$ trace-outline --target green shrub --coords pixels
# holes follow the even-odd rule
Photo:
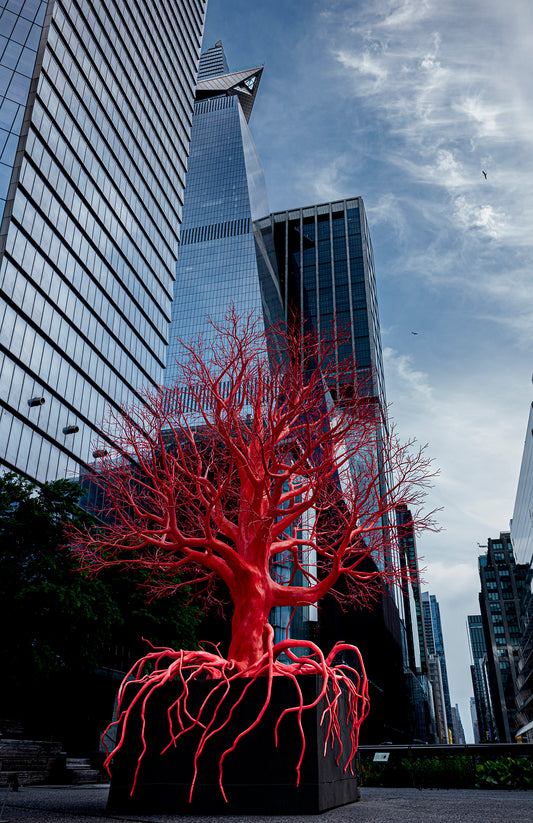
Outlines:
[[[478,763],[476,767],[476,788],[503,788],[519,790],[533,789],[533,764],[529,758],[525,757],[504,757],[497,760],[488,760],[482,763]]]
[[[402,757],[392,752],[389,761],[375,763],[369,759],[360,759],[357,770],[359,782],[364,786],[387,787],[447,788],[484,788],[525,790],[533,788],[533,763],[527,756],[505,757],[494,760],[485,760],[475,763],[471,755],[448,755],[442,754],[417,758]]]

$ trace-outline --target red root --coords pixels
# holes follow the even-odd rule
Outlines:
[[[271,630],[267,652],[255,665],[239,671],[234,663],[223,658],[215,651],[176,651],[166,648],[156,648],[138,661],[127,674],[119,689],[117,718],[104,733],[104,737],[112,727],[118,726],[120,734],[115,746],[107,755],[104,765],[111,776],[111,761],[124,744],[129,720],[134,709],[140,707],[142,748],[137,763],[130,795],[134,793],[141,764],[147,749],[145,708],[153,693],[170,681],[177,679],[182,683],[181,694],[167,709],[169,741],[161,753],[176,745],[180,737],[195,728],[202,730],[194,759],[194,772],[189,798],[191,802],[198,771],[198,760],[209,740],[226,726],[252,684],[260,677],[268,677],[267,694],[254,722],[236,736],[232,745],[223,752],[219,761],[219,784],[223,797],[227,801],[223,786],[224,759],[237,747],[240,740],[259,724],[270,702],[273,678],[280,676],[288,677],[294,683],[298,698],[295,706],[285,709],[278,718],[275,728],[275,744],[278,745],[278,730],[283,717],[296,712],[301,738],[301,752],[296,768],[296,785],[299,785],[301,765],[304,757],[306,744],[301,713],[316,706],[324,699],[326,704],[321,717],[321,724],[327,724],[324,751],[338,743],[337,765],[344,758],[344,772],[353,772],[352,764],[357,749],[360,726],[369,711],[368,683],[360,652],[355,646],[338,642],[326,659],[315,643],[301,640],[284,640],[274,645]],[[188,703],[190,683],[198,679],[214,681],[213,688],[194,717]],[[298,675],[318,675],[323,679],[320,692],[312,703],[305,704],[298,680]],[[217,725],[217,717],[234,681],[245,678],[248,682],[230,708],[225,720]],[[347,697],[348,706],[346,722],[350,729],[350,751],[343,752],[339,713],[339,702],[343,692]],[[333,665],[334,658],[343,651],[350,651],[356,655],[360,670],[344,664]],[[309,648],[309,654],[296,657],[291,648]],[[128,689],[128,699],[134,685],[137,689],[131,702],[124,700]],[[283,652],[290,662],[284,663],[278,659]]]

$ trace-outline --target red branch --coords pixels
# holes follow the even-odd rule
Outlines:
[[[433,472],[423,449],[400,443],[392,428],[388,428],[370,382],[362,379],[353,361],[338,363],[335,358],[339,343],[284,333],[276,328],[267,336],[251,318],[243,321],[230,311],[225,327],[216,327],[217,343],[185,345],[178,384],[145,394],[145,404],[111,417],[106,429],[117,448],[96,464],[91,480],[102,492],[102,517],[106,524],[97,530],[70,530],[69,540],[85,569],[95,573],[111,565],[145,570],[148,592],[153,596],[165,596],[192,582],[208,590],[217,576],[227,584],[234,606],[230,660],[244,672],[267,652],[268,617],[272,607],[315,604],[344,577],[351,599],[365,602],[384,579],[395,580],[401,573],[390,560],[396,541],[395,510],[401,504],[411,509],[414,529],[435,528],[431,516],[421,514],[420,507]],[[291,570],[290,581],[278,580],[275,568],[282,557]]]
[[[259,676],[268,675],[269,691],[252,727],[259,723],[268,705],[273,676],[292,678],[300,699],[292,710],[300,719],[305,707],[296,675],[317,673],[323,678],[319,700],[326,699],[323,721],[328,723],[328,740],[340,740],[338,706],[341,688],[349,690],[352,743],[346,766],[353,760],[360,724],[368,709],[367,678],[345,666],[332,666],[332,656],[345,647],[338,644],[327,660],[313,643],[288,639],[274,646],[269,614],[274,607],[313,605],[329,592],[341,599],[337,584],[345,580],[344,598],[365,603],[384,581],[401,581],[401,565],[391,560],[400,546],[395,525],[397,507],[410,509],[413,531],[436,528],[431,514],[422,514],[421,506],[434,472],[422,448],[399,442],[374,391],[371,376],[358,370],[354,361],[337,362],[340,342],[270,328],[268,334],[250,317],[243,320],[230,310],[223,326],[213,326],[217,342],[184,344],[177,385],[145,393],[143,404],[112,415],[105,428],[106,441],[116,445],[95,467],[89,479],[100,494],[100,528],[70,529],[67,540],[83,568],[94,573],[111,566],[144,570],[148,593],[153,597],[170,595],[187,584],[214,600],[212,584],[219,577],[226,583],[233,603],[232,637],[227,660],[214,653],[157,650],[143,658],[130,673],[139,689],[128,707],[123,698],[131,683],[125,681],[120,690],[120,738],[107,763],[123,743],[132,707],[140,701],[143,745],[138,768],[146,751],[145,707],[154,690],[178,676],[184,690],[169,712],[170,746],[192,727],[203,728],[195,759],[195,771],[206,742],[227,723],[217,726],[217,715],[235,677],[249,678],[242,695]],[[199,676],[219,681],[195,718],[188,711],[188,687]],[[245,729],[219,760],[221,786],[225,758],[250,729]],[[298,658],[290,648],[310,648],[309,654]],[[153,672],[142,674],[146,662],[154,665]],[[283,651],[290,663],[278,660]]]

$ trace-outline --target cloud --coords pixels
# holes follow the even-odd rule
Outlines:
[[[331,159],[320,152],[309,162],[299,170],[297,184],[299,189],[306,192],[307,202],[319,203],[338,199],[343,196],[350,196],[349,172],[351,165],[348,159],[343,155],[338,155]]]
[[[471,562],[447,562],[443,560],[434,560],[427,563],[427,577],[431,582],[431,586],[438,591],[441,602],[445,602],[452,606],[454,602],[461,606],[461,600],[466,596],[470,596],[479,590],[479,576],[476,566]]]
[[[471,202],[464,196],[460,196],[454,199],[454,215],[459,228],[463,230],[477,229],[493,239],[504,239],[507,233],[506,218],[502,211],[498,211],[492,205],[478,205]]]
[[[405,237],[408,224],[404,211],[401,200],[391,192],[387,192],[381,196],[377,202],[368,206],[366,210],[368,218],[374,227],[384,222],[392,227],[396,236],[400,241]]]
[[[423,404],[424,409],[429,404],[433,402],[433,393],[428,381],[427,374],[414,368],[412,358],[410,355],[401,354],[389,347],[383,348],[383,359],[386,370],[387,368],[396,376],[396,381],[399,385],[403,396],[408,395],[412,404]]]
[[[417,183],[447,191],[451,198],[447,216],[448,228],[461,232],[474,230],[497,243],[514,243],[533,250],[530,226],[533,219],[533,191],[524,172],[524,163],[531,167],[533,116],[522,78],[510,77],[505,35],[511,24],[502,20],[498,4],[474,2],[466,5],[455,0],[443,6],[435,2],[375,2],[366,5],[364,13],[342,4],[329,33],[333,65],[338,64],[339,94],[368,110],[368,128],[381,131],[380,142],[395,145],[388,159],[404,177],[404,188]],[[513,26],[506,36],[516,38],[512,48],[525,57],[528,41],[528,19],[533,26],[533,13],[525,11],[523,30]],[[481,168],[489,167],[488,183],[481,194]],[[480,39],[472,38],[471,31],[478,28],[483,20]]]
[[[362,53],[352,52],[345,50],[339,50],[335,55],[338,62],[342,65],[345,70],[354,72],[371,81],[366,87],[360,86],[360,92],[375,94],[378,90],[384,88],[388,77],[388,73],[382,60],[368,50],[363,51]]]
[[[480,93],[474,96],[465,96],[457,103],[452,104],[454,110],[459,114],[474,122],[476,126],[476,138],[486,137],[495,138],[501,138],[505,136],[506,130],[504,120],[506,114],[505,109],[494,102],[488,103],[483,99],[483,95]]]

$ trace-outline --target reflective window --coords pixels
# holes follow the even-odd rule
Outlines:
[[[8,462],[40,480],[54,477],[90,457],[90,443],[108,404],[117,405],[138,399],[138,389],[161,380],[176,259],[194,81],[202,18],[193,1],[177,5],[171,0],[149,5],[135,4],[135,13],[119,0],[55,3],[45,49],[23,162],[19,170],[13,168],[31,78],[48,3],[43,0],[21,0],[0,11],[0,84],[0,207],[3,211],[10,181],[18,182],[0,275],[6,301],[2,335],[11,354],[1,376],[9,379],[9,402],[28,425],[16,424]],[[26,396],[38,383],[46,404],[29,418]],[[0,442],[4,442],[15,418],[7,411],[1,422]],[[81,427],[76,435],[65,436],[62,429],[72,421]],[[40,436],[41,430],[55,441],[53,445]]]

